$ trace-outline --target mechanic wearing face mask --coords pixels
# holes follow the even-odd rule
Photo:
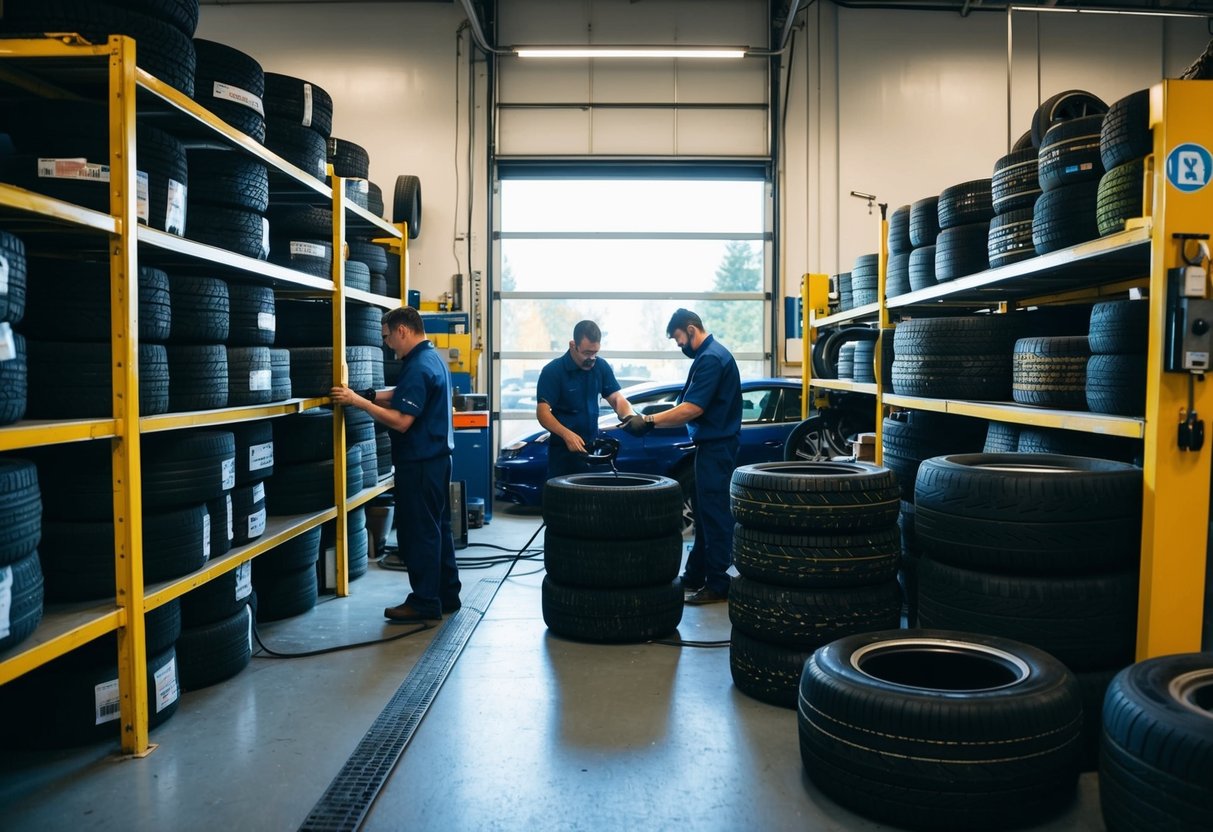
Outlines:
[[[732,563],[733,524],[729,499],[729,487],[739,448],[742,405],[739,371],[731,353],[707,332],[698,314],[680,307],[668,322],[667,334],[693,362],[676,407],[656,414],[636,415],[623,419],[623,428],[633,435],[642,436],[655,427],[670,428],[685,425],[695,448],[695,491],[693,507],[695,520],[695,540],[682,578],[684,589],[691,593],[685,600],[689,605],[727,601],[730,577],[726,572]]]
[[[622,421],[634,415],[631,405],[623,395],[610,365],[598,356],[601,345],[601,330],[594,321],[584,320],[576,323],[567,353],[550,362],[542,369],[537,386],[536,419],[551,434],[548,444],[548,478],[589,471],[587,445],[593,442],[598,433],[598,398],[604,398]]]

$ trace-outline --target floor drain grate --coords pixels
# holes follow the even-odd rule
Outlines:
[[[354,830],[358,828],[401,755],[501,584],[498,579],[482,579],[463,600],[461,609],[444,623],[423,654],[300,827],[308,832],[328,832],[332,830]]]

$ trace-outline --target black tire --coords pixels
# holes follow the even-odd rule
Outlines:
[[[574,640],[601,643],[641,642],[669,635],[675,631],[682,618],[683,604],[683,589],[680,581],[676,580],[668,584],[622,589],[593,589],[562,586],[546,576],[542,585],[542,612],[545,624],[553,633]]]
[[[201,204],[191,200],[189,204],[189,219],[185,237],[195,241],[259,260],[266,260],[269,253],[270,242],[268,234],[268,223],[260,213],[227,207]]]
[[[1124,665],[1134,660],[1138,582],[1136,570],[1088,576],[1035,577],[1000,575],[963,569],[945,564],[931,557],[931,544],[926,541],[922,507],[916,507],[916,531],[927,555],[919,564],[919,617],[923,626],[987,634],[1019,640],[1045,650],[1076,672]]]
[[[345,284],[347,288],[358,289],[365,291],[372,291],[372,282],[376,276],[372,274],[368,265],[362,262],[354,260],[345,260]],[[386,279],[379,275],[383,279],[386,284]]]
[[[265,119],[254,110],[242,104],[212,99],[204,105],[217,117],[238,132],[243,133],[259,144],[265,144],[266,128]]]
[[[44,525],[42,542],[39,548],[46,585],[46,596],[48,601],[69,602],[115,597],[114,542],[114,527],[111,521],[74,522],[49,519]],[[143,522],[145,584],[152,584],[184,575],[202,567],[211,552],[204,546],[207,535],[205,530],[206,510],[201,503],[186,508],[144,515]]]
[[[1042,454],[1055,454],[1113,460],[1132,463],[1140,467],[1139,461],[1133,462],[1142,454],[1141,440],[1060,429],[1037,428],[1025,426],[1019,432],[1017,451],[1021,453]]]
[[[369,212],[378,217],[382,218],[384,215],[384,201],[381,187],[373,182],[368,182],[367,201],[367,208]]]
[[[992,204],[991,187],[991,179],[981,179],[964,182],[944,189],[938,197],[938,214],[939,226],[941,230],[964,225],[987,223],[994,215]]]
[[[301,569],[314,567],[318,561],[323,544],[321,527],[314,528],[293,537],[253,560],[253,571],[256,578],[266,580],[274,576],[288,574]],[[353,518],[353,511],[347,516]]]
[[[999,159],[995,164],[991,182],[992,206],[996,214],[1000,215],[1023,209],[1031,209],[1042,191],[1039,181],[1038,152],[1034,147],[1014,151]]]
[[[235,442],[232,432],[219,430],[191,430],[191,431],[156,433],[144,437],[142,450],[143,468],[143,501],[145,510],[157,510],[205,502],[219,497],[235,485]]]
[[[1100,99],[1091,93],[1080,90],[1067,90],[1052,96],[1039,105],[1033,116],[1031,131],[1032,146],[1039,149],[1048,130],[1057,123],[1094,115],[1101,115],[1107,113],[1109,107]]]
[[[797,707],[799,681],[805,663],[813,652],[769,643],[750,637],[734,627],[731,634],[730,653],[730,669],[734,684],[740,691],[757,700],[781,707],[793,709]]]
[[[306,239],[290,237],[271,236],[269,262],[313,276],[327,279],[332,277],[332,247],[329,242],[318,239]]]
[[[21,321],[25,312],[27,289],[27,264],[25,248],[22,240],[5,231],[0,230],[0,258],[7,278],[0,292],[0,322],[15,324]]]
[[[378,307],[348,304],[346,308],[346,345],[359,346],[380,347],[382,343],[382,325],[383,311]]]
[[[304,238],[330,239],[333,232],[333,217],[331,208],[286,203],[271,205],[266,215],[270,223],[272,233],[277,237],[292,235]]]
[[[1213,792],[1209,788],[1210,765],[1213,758],[1213,733],[1210,729],[1209,705],[1211,665],[1209,652],[1172,655],[1145,660],[1120,672],[1109,686],[1104,703],[1100,779],[1100,797],[1104,820],[1110,832],[1122,832],[1152,829],[1197,830],[1206,827],[1213,812]]]
[[[264,404],[272,401],[272,374],[269,347],[227,347],[228,386],[228,405],[233,406]]]
[[[1137,562],[1140,541],[1141,470],[1124,463],[1089,458],[1015,453],[1011,454],[955,454],[925,460],[920,467],[915,488],[916,534],[925,554],[954,565],[972,569],[1033,575],[1087,574],[1125,569]]]
[[[197,64],[194,99],[200,104],[238,130],[263,144],[265,137],[264,105],[264,73],[260,64],[250,56],[229,46],[196,38],[194,44],[197,55]]]
[[[556,583],[568,587],[616,589],[668,583],[678,576],[683,549],[682,533],[674,532],[655,538],[628,540],[596,540],[567,536],[547,529],[544,547],[544,562],[547,573]]]
[[[838,535],[797,535],[758,531],[737,524],[734,528],[733,555],[738,572],[744,577],[770,585],[803,588],[827,588],[879,584],[892,579],[896,573],[898,556],[898,531],[893,528]]]
[[[388,297],[387,281],[385,275],[371,275],[368,290],[370,293],[380,297]]]
[[[275,576],[256,582],[257,604],[256,617],[259,622],[280,620],[300,615],[314,608],[318,598],[317,575],[316,569],[309,566],[293,572]]]
[[[845,311],[850,309],[854,306],[850,272],[844,272],[835,276],[835,283],[839,298],[838,311]]]
[[[1030,825],[1061,809],[1071,800],[1076,782],[1081,706],[1076,680],[1061,664],[1038,649],[1006,639],[935,630],[876,632],[843,638],[816,651],[805,666],[800,685],[798,718],[801,756],[808,776],[826,795],[862,815],[901,827],[947,830],[997,829]]]
[[[377,244],[351,239],[348,243],[350,260],[361,262],[366,264],[371,274],[385,274],[387,267],[388,254],[385,249]]]
[[[1144,413],[1148,363],[1146,354],[1092,355],[1087,366],[1086,404],[1092,412],[1129,416],[1140,416]]]
[[[835,372],[836,378],[844,380],[854,380],[854,374],[855,362],[854,355],[857,342],[850,342],[842,345],[840,348]]]
[[[881,529],[895,525],[900,492],[893,472],[870,463],[800,462],[773,462],[741,466],[734,471],[730,486],[731,509],[735,520],[748,528],[776,531],[840,531]]]
[[[188,275],[174,275],[169,277],[169,287],[172,315],[171,342],[179,344],[221,344],[229,338],[231,314],[230,297],[227,283],[217,278],[199,277]]]
[[[1126,221],[1143,215],[1143,204],[1144,159],[1136,159],[1109,170],[1100,180],[1097,192],[1096,211],[1096,219],[1100,236],[1106,236],[1124,230]]]
[[[248,603],[252,588],[252,562],[246,562],[236,568],[223,573],[182,596],[180,600],[181,622],[183,627],[192,629],[206,626],[231,617],[241,612]]]
[[[203,345],[199,346],[174,344],[167,347],[169,366],[169,412],[183,412],[226,407],[229,402],[227,349],[221,345]]]
[[[1095,304],[1091,311],[1089,330],[1090,349],[1093,354],[1146,354],[1149,325],[1149,302],[1120,300]]]
[[[181,687],[187,691],[201,689],[232,677],[245,668],[250,662],[252,651],[253,609],[246,603],[232,616],[210,624],[183,630],[177,644],[178,671]]]
[[[206,502],[205,507],[208,518],[209,532],[207,536],[210,557],[217,558],[230,551],[234,537],[232,510],[229,490],[222,496]]]
[[[267,481],[266,505],[269,515],[287,515],[304,514],[323,510],[334,505],[334,463],[332,459],[295,464],[277,464],[274,477]],[[362,488],[361,447],[347,449],[345,457],[347,482],[346,497],[354,497]]]
[[[195,0],[111,0],[111,4],[123,8],[128,8],[171,24],[181,30],[183,34],[192,37],[197,27],[199,16],[199,3]]]
[[[891,575],[882,584],[808,589],[771,585],[744,577],[733,578],[729,590],[729,617],[734,629],[764,642],[802,649],[818,647],[840,637],[860,632],[898,627],[902,603],[900,587]]]
[[[1098,180],[1104,172],[1099,152],[1100,134],[1103,118],[1101,114],[1072,119],[1054,124],[1045,135],[1039,148],[1038,171],[1040,187],[1045,193],[1067,185]]]
[[[549,531],[572,538],[608,540],[631,540],[661,537],[673,533],[681,533],[683,500],[681,488],[675,480],[657,475],[626,473],[618,475],[586,473],[556,477],[546,481],[543,493],[543,517]]]
[[[265,487],[263,481],[252,485],[238,486],[231,491],[233,532],[233,545],[240,546],[250,543],[263,535],[266,527]]]
[[[51,32],[77,32],[91,42],[105,44],[108,34],[123,34],[138,41],[137,64],[157,78],[191,97],[194,91],[195,57],[194,45],[183,29],[122,7],[123,3],[80,2],[76,0],[8,0],[4,5],[0,29],[10,33]]]
[[[362,179],[369,179],[370,154],[362,147],[350,141],[333,137],[329,137],[327,141],[327,161],[332,165],[334,174],[340,177]]]
[[[917,574],[920,555],[915,530],[915,507],[913,503],[903,499],[898,519],[901,544],[901,549],[897,579],[902,589],[904,601],[903,613],[907,627],[916,627],[918,616],[918,583]]]
[[[873,253],[859,255],[854,261],[852,270],[849,272],[852,291],[856,289],[874,290],[877,286],[878,280],[879,254]]]
[[[938,196],[933,196],[915,201],[911,206],[908,231],[911,246],[915,249],[926,246],[934,245],[939,232],[938,205]]]
[[[313,130],[324,139],[331,134],[333,111],[332,97],[321,87],[305,80],[285,75],[267,72],[264,76],[265,86],[265,97],[264,102],[267,118],[282,119],[289,123]]]
[[[1022,208],[1000,214],[992,220],[989,227],[987,247],[988,262],[989,268],[996,268],[1036,256],[1032,235],[1033,213],[1032,208]]]
[[[1090,351],[1087,336],[1058,336],[1038,338],[1024,338],[1016,342],[1012,357],[1013,377],[1013,399],[1018,403],[1077,410],[1086,409],[1086,369]]]
[[[276,328],[276,310],[273,289],[267,286],[233,283],[228,286],[230,309],[230,325],[227,343],[229,347],[241,347],[268,346],[274,343]]]
[[[936,285],[935,268],[936,246],[932,245],[916,248],[911,252],[908,263],[908,277],[911,290],[916,291]]]
[[[902,499],[912,501],[917,472],[922,460],[950,453],[975,452],[980,449],[985,433],[984,424],[978,420],[927,411],[906,411],[883,419],[882,428],[883,465],[893,471],[900,485]]]
[[[854,381],[861,383],[876,383],[874,363],[875,357],[875,341],[862,340],[854,342],[854,348],[852,356],[853,366],[852,377]]]
[[[1010,354],[978,355],[969,358],[953,355],[916,355],[904,356],[898,353],[895,357],[891,373],[893,390],[898,394],[924,397],[989,401],[1005,401],[1011,398],[1012,378]]]
[[[1008,361],[1013,346],[1019,336],[1016,317],[1009,315],[988,315],[982,316],[931,318],[917,318],[902,322],[895,328],[894,345],[896,358],[927,355],[984,356],[1005,353]]]
[[[913,247],[909,234],[911,205],[904,205],[894,210],[889,216],[887,244],[889,253],[908,253]]]
[[[417,176],[407,175],[400,175],[396,178],[393,208],[393,222],[398,223],[405,222],[408,226],[408,235],[410,239],[416,239],[420,232],[422,215],[421,183]]]
[[[20,328],[26,336],[38,340],[94,342],[109,341],[113,332],[110,314],[110,269],[108,263],[101,263],[34,257],[28,261],[38,279],[28,286],[28,303],[25,308],[25,316]],[[160,343],[169,339],[171,324],[170,284],[168,276],[158,268],[140,267],[138,282],[139,338],[141,342]],[[64,319],[73,321],[71,326],[63,326]],[[10,293],[12,288],[10,267]]]
[[[319,461],[333,458],[333,410],[326,408],[313,408],[274,421],[276,463],[288,464]]]
[[[275,456],[274,449],[274,437],[271,419],[235,423],[228,426],[234,435],[236,468],[235,475],[235,485],[240,486],[251,485],[272,476]]]
[[[372,488],[378,484],[378,474],[377,449],[373,437],[368,440],[352,443],[361,449],[361,488]]]
[[[1145,88],[1115,102],[1109,107],[1103,123],[1100,141],[1100,153],[1104,168],[1108,171],[1135,159],[1140,159],[1153,152],[1152,130],[1149,124],[1149,90]]]
[[[377,471],[380,478],[386,477],[392,473],[391,446],[390,436],[386,430],[380,430],[376,429],[376,436],[377,464]]]
[[[910,292],[912,288],[909,277],[909,262],[912,252],[907,251],[890,255],[887,266],[886,285],[886,297],[892,298]]]
[[[272,401],[281,401],[291,398],[293,394],[290,373],[290,351],[285,349],[271,349],[271,367],[272,379],[271,383]]]
[[[323,182],[327,175],[327,150],[324,136],[313,129],[271,116],[266,121],[265,146],[283,159],[299,168],[305,173]]]
[[[328,394],[333,384],[332,347],[303,347],[291,349],[291,374],[293,395],[301,397],[324,396]],[[360,390],[373,386],[375,366],[382,367],[382,351],[374,348],[363,346],[348,346],[346,350],[346,361],[349,370],[347,384],[351,389]]]
[[[42,502],[36,466],[30,461],[13,458],[0,458],[0,567],[24,558],[36,550],[40,542],[42,521]]]
[[[33,552],[0,567],[0,583],[8,583],[7,634],[0,636],[0,651],[5,651],[19,644],[33,634],[43,616],[44,584],[38,553]]]
[[[1096,220],[1096,208],[1098,181],[1088,181],[1044,192],[1034,205],[1033,226],[1033,243],[1037,254],[1044,254],[1098,238],[1099,232]]]
[[[348,178],[343,180],[346,201],[365,209],[367,208],[368,187],[369,181],[364,178]],[[325,182],[332,187],[332,180],[330,176]]]
[[[31,341],[26,343],[29,374],[27,417],[48,419],[111,416],[113,412],[112,370],[109,343],[89,344]],[[140,415],[153,415],[166,412],[169,408],[169,369],[166,348],[162,345],[140,343],[138,365],[139,407]]]
[[[990,234],[990,224],[986,222],[957,225],[943,229],[938,236],[935,248],[935,280],[940,283],[983,271],[989,267],[988,243]]]
[[[191,181],[188,197],[191,208],[188,220],[195,221],[193,209],[196,204],[232,208],[263,215],[269,205],[269,189],[268,170],[265,165],[239,152],[227,150],[189,149],[188,154],[189,169],[194,175]]]
[[[994,421],[989,421],[986,439],[981,452],[989,454],[1010,453],[1017,452],[1019,443],[1020,429],[1018,425]]]

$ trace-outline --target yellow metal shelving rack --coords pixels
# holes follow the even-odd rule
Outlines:
[[[31,638],[0,655],[0,685],[107,633],[117,631],[122,750],[132,755],[150,752],[143,615],[293,537],[330,520],[336,520],[338,595],[348,595],[347,513],[393,487],[390,476],[347,499],[345,466],[336,459],[333,507],[307,515],[269,518],[263,537],[213,560],[189,575],[145,587],[142,568],[140,436],[144,433],[215,425],[282,416],[327,403],[329,398],[298,398],[267,405],[140,417],[137,407],[137,360],[137,278],[140,253],[167,269],[204,263],[214,272],[265,281],[273,287],[297,289],[332,299],[334,338],[334,382],[346,380],[344,300],[352,299],[384,308],[398,307],[407,295],[407,226],[389,223],[346,201],[342,179],[334,176],[328,186],[237,131],[187,97],[135,66],[136,42],[116,35],[103,44],[90,44],[74,36],[0,41],[6,83],[48,95],[77,95],[77,87],[107,98],[110,114],[111,213],[93,211],[6,184],[0,184],[0,225],[15,232],[56,230],[82,235],[87,247],[110,256],[114,409],[112,418],[22,422],[0,428],[0,451],[107,438],[113,447],[116,595],[115,601],[51,605]],[[342,252],[347,227],[371,233],[401,258],[401,298],[391,298],[344,288],[344,258],[336,255],[330,281],[139,225],[136,220],[135,157],[136,112],[154,117],[176,135],[233,148],[265,162],[271,176],[271,192],[315,204],[332,203],[334,253]],[[334,449],[345,448],[344,419],[334,419]]]
[[[851,310],[828,315],[825,274],[805,275],[802,284],[805,353],[802,369],[806,405],[812,390],[846,390],[876,395],[877,425],[886,406],[944,412],[999,421],[1142,439],[1144,444],[1141,568],[1137,642],[1137,658],[1200,650],[1204,605],[1212,446],[1208,442],[1200,452],[1182,452],[1177,443],[1177,426],[1188,405],[1188,375],[1162,372],[1167,270],[1182,264],[1177,234],[1213,234],[1213,183],[1189,193],[1170,185],[1164,171],[1165,159],[1182,144],[1213,148],[1213,135],[1206,114],[1213,111],[1213,82],[1166,80],[1151,89],[1150,121],[1154,134],[1154,151],[1146,164],[1145,217],[1129,223],[1125,231],[1031,259],[890,298]],[[962,311],[1011,305],[1027,306],[1121,295],[1133,287],[1148,288],[1150,309],[1148,356],[1149,377],[1143,418],[1136,418],[1025,406],[1006,402],[979,402],[904,396],[887,392],[878,349],[875,361],[877,385],[812,378],[811,345],[821,327],[853,322],[876,322],[883,331],[891,328],[890,312],[932,311],[947,307]],[[1193,401],[1197,413],[1213,415],[1213,391],[1208,383],[1196,383]],[[887,223],[881,222],[880,287],[884,285],[886,269],[884,247]]]

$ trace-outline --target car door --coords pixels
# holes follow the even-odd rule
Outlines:
[[[789,393],[798,394],[798,391],[772,386],[756,386],[742,391],[742,423],[738,465],[782,460],[785,440],[790,430],[799,420],[799,401],[792,402]],[[790,420],[786,418],[795,403],[796,419]]]

